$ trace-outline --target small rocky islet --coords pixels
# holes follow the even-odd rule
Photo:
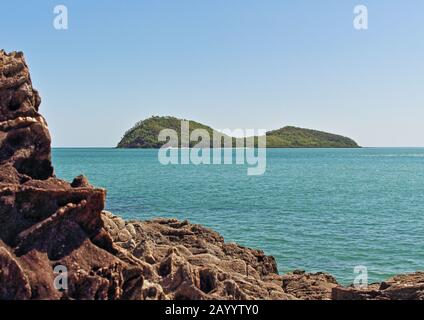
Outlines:
[[[366,290],[340,286],[332,276],[324,273],[307,273],[299,270],[279,276],[274,258],[260,251],[225,242],[222,236],[208,228],[173,219],[157,219],[149,221],[126,221],[111,213],[104,210],[106,190],[93,187],[84,176],[77,177],[70,183],[56,177],[51,162],[50,134],[45,120],[39,112],[40,97],[32,85],[29,72],[22,53],[0,51],[0,299],[99,299],[103,300],[190,299],[260,299],[291,300],[300,299],[317,300],[340,299],[424,299],[424,273],[419,272],[394,277],[384,282],[370,285]],[[68,289],[59,290],[54,286],[57,266],[66,266],[68,276]]]

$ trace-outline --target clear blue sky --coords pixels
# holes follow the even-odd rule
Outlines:
[[[114,146],[125,131],[137,121],[153,115],[172,115],[200,121],[217,128],[258,128],[275,129],[287,124],[329,131],[350,136],[365,146],[424,146],[424,0],[320,0],[224,0],[42,1],[4,1],[1,6],[0,45],[4,50],[23,50],[32,73],[33,83],[42,96],[41,110],[50,125],[54,146]],[[366,4],[369,10],[369,30],[360,32],[353,28],[353,7],[358,4]],[[69,12],[69,30],[59,32],[53,28],[53,7],[58,4],[67,5]]]

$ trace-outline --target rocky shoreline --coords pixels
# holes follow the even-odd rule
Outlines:
[[[331,275],[321,273],[311,274],[299,271],[279,276],[274,258],[266,255],[260,251],[225,242],[219,234],[202,226],[172,219],[158,219],[150,221],[126,221],[104,210],[106,190],[92,187],[84,176],[78,177],[71,183],[56,178],[51,162],[50,137],[46,122],[38,111],[41,100],[36,90],[32,86],[29,72],[22,53],[0,51],[0,299],[190,299],[274,299],[282,300],[305,299],[323,300],[334,299],[424,299],[424,273],[401,275],[379,284],[374,284],[363,290],[340,286]],[[67,270],[68,288],[58,290],[55,286],[56,266],[64,266]]]

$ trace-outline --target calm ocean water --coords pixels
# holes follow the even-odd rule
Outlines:
[[[356,275],[353,271],[355,266],[362,265],[368,267],[369,281],[380,281],[395,274],[424,269],[424,149],[414,148],[315,149],[272,149],[267,151],[267,170],[264,176],[247,176],[245,165],[161,165],[157,159],[157,150],[89,149],[53,149],[53,159],[57,175],[70,181],[83,172],[93,185],[108,188],[107,209],[127,219],[147,219],[157,217],[174,217],[205,225],[218,231],[229,241],[233,241],[249,247],[260,248],[277,259],[280,273],[297,269],[330,272],[343,284],[351,283]]]

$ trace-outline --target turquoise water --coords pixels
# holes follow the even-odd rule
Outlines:
[[[155,217],[174,217],[205,225],[218,231],[229,241],[234,241],[246,246],[262,249],[277,259],[280,273],[297,269],[330,272],[343,284],[351,283],[356,275],[353,270],[356,265],[363,265],[367,267],[370,282],[379,281],[398,273],[410,272],[424,269],[424,149],[410,148],[366,148],[362,149],[272,149],[267,151],[267,170],[263,176],[248,176],[244,165],[161,165],[157,159],[157,150],[87,149],[53,149],[53,158],[57,176],[70,180],[83,172],[93,185],[108,188],[107,209],[128,219],[147,219]]]

